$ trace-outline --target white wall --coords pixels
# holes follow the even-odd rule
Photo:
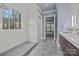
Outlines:
[[[32,7],[29,9],[32,9],[28,11],[31,12],[29,14],[28,27],[28,32],[31,32],[27,34],[30,34],[28,36],[31,41],[36,42],[42,41],[43,36],[42,38],[42,31],[43,33],[42,28],[42,19],[41,10],[37,4],[35,4],[30,6]]]
[[[41,22],[42,18],[41,20],[42,17],[40,13],[42,11],[39,11],[39,7],[35,4],[33,4],[29,6],[29,12],[28,16],[29,14],[28,18],[29,16],[28,25],[28,33],[29,31],[28,35],[28,39],[34,42],[36,42],[40,41],[42,33],[42,29],[41,31],[42,27],[41,25],[43,24],[41,23],[42,21]],[[40,15],[41,18],[39,18]]]
[[[56,4],[57,12],[57,22],[58,26],[57,24],[58,28],[57,31],[58,29],[58,34],[60,33],[59,32],[65,31],[65,29],[71,26],[72,16],[72,11],[73,13],[72,9],[73,11],[72,6],[72,4],[69,4],[65,3],[67,4],[63,3],[58,3],[60,4]],[[58,36],[58,38],[59,40],[59,35]],[[59,47],[59,42],[58,45]],[[58,41],[59,41],[58,39],[57,42]]]
[[[62,32],[64,29],[62,27],[63,24],[64,28],[66,28],[70,26],[71,26],[71,21],[72,19],[71,10],[72,12],[71,8],[71,4],[66,4],[62,3],[64,4],[57,4],[58,11],[57,9],[58,15],[58,32]]]
[[[5,4],[6,7],[10,7],[14,9],[19,11],[20,13],[21,11],[21,23],[22,21],[21,25],[21,29],[7,30],[0,29],[0,53],[1,53],[11,48],[15,47],[15,46],[20,44],[26,41],[36,41],[37,37],[37,33],[36,35],[37,31],[36,33],[37,29],[37,25],[36,24],[37,22],[35,18],[36,18],[35,14],[36,16],[36,7],[35,6],[37,5],[33,4],[14,4],[10,3],[12,4]],[[2,21],[2,15],[0,18]],[[28,23],[28,21],[29,21],[29,22]],[[29,26],[28,27],[28,25],[29,25]],[[29,33],[29,34],[28,35],[28,33]]]

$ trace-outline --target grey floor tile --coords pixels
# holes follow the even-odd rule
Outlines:
[[[8,51],[2,54],[0,54],[2,56],[24,56],[22,55],[27,56],[27,50],[28,51],[30,51],[30,52],[29,54],[28,52],[28,56],[63,56],[63,52],[62,52],[61,48],[57,47],[53,39],[54,38],[48,37],[47,38],[45,41],[38,42],[40,43],[31,50],[31,52],[30,49],[37,43],[30,42],[26,42],[12,49],[11,49]]]
[[[28,56],[63,56],[63,52],[62,52],[61,48],[56,47],[56,45],[53,39],[50,38],[47,38],[48,39],[43,42],[40,42],[32,51]],[[50,39],[52,40],[50,41],[49,39]]]
[[[36,44],[37,43],[30,42],[26,42],[22,44],[20,44],[20,45],[9,50],[1,54],[0,55],[3,56],[21,56],[25,54],[30,48]]]

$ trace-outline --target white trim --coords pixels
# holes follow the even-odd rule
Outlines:
[[[55,12],[57,10],[49,10],[51,11],[46,11],[42,12],[42,14],[51,12]]]
[[[41,35],[40,39],[42,39],[42,34],[43,36],[42,31],[43,33],[42,26],[42,16],[40,14],[41,20],[40,18],[41,25],[40,23],[41,29]]]
[[[46,22],[46,18],[49,17],[53,17],[54,16],[54,41],[55,39],[55,20],[56,22],[55,17],[56,17],[55,14],[53,15],[45,16],[44,17],[44,39],[46,39],[46,33],[45,28],[46,24],[45,26]]]

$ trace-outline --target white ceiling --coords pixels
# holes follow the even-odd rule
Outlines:
[[[41,9],[42,11],[46,11],[55,10],[56,6],[56,4],[54,3],[37,3],[37,4]]]

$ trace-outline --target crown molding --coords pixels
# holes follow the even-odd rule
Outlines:
[[[49,10],[51,11],[46,11],[42,12],[42,14],[51,12],[55,12],[57,10]]]

